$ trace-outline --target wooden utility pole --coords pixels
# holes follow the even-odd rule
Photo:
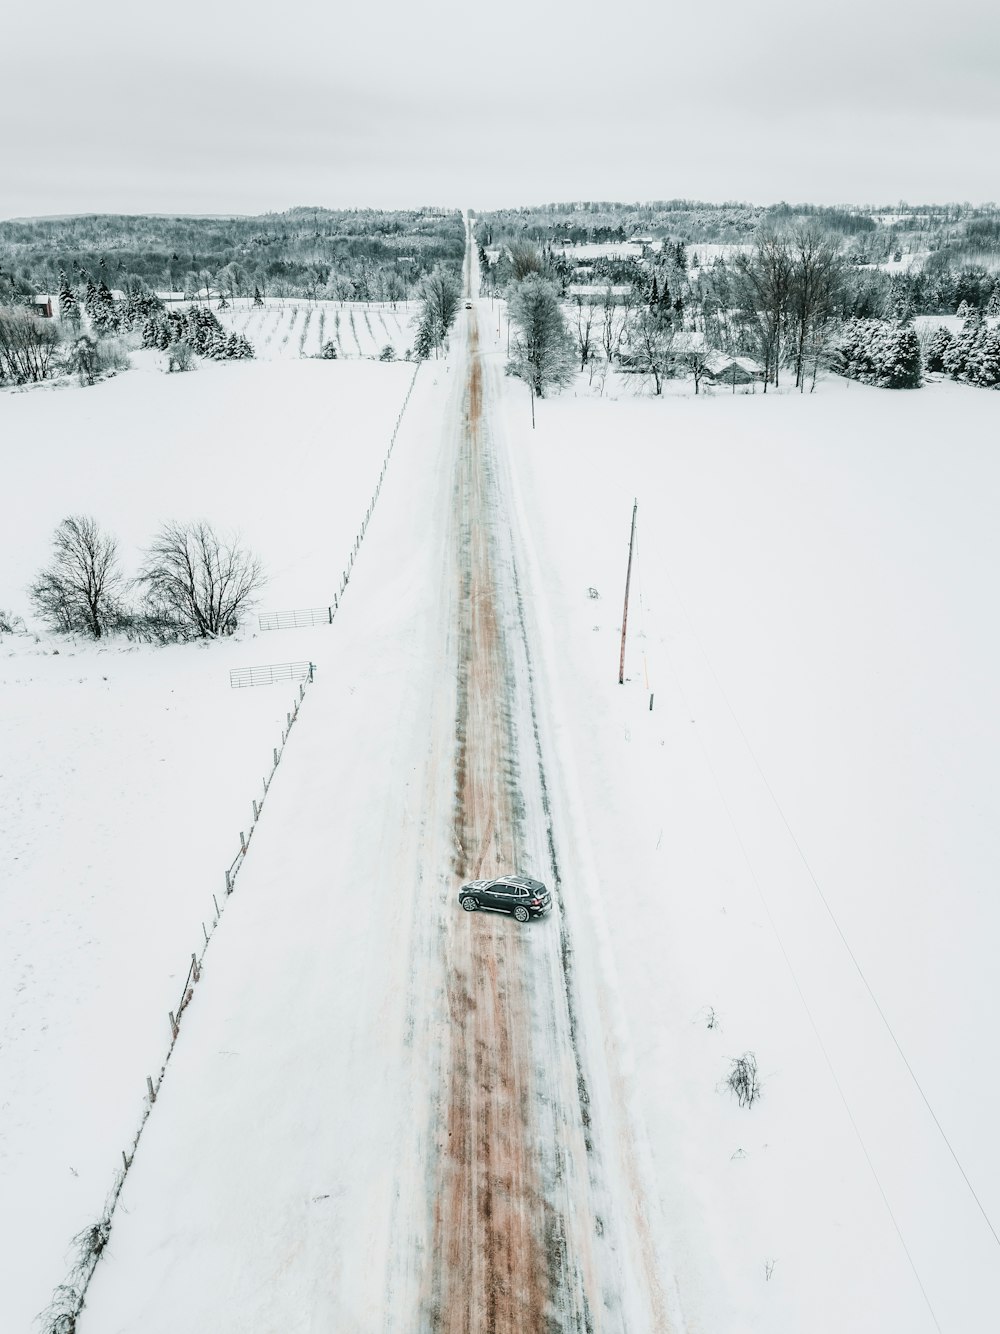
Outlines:
[[[624,674],[626,635],[629,595],[630,580],[633,555],[637,508],[637,499],[634,503],[632,519],[624,603],[620,658],[619,685],[624,683]]]

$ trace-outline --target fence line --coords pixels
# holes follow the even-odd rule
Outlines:
[[[333,604],[325,607],[290,610],[258,614],[259,630],[266,630],[298,628],[331,623],[337,609],[337,598],[335,597]]]
[[[305,695],[306,684],[314,680],[313,664],[273,664],[265,670],[306,666],[306,679],[301,679],[294,707],[286,716],[286,725],[281,734],[281,745],[273,747],[271,770],[262,780],[262,796],[252,800],[252,818],[246,831],[240,830],[240,848],[225,872],[225,895],[221,908],[216,894],[212,894],[214,913],[208,926],[202,921],[203,943],[191,955],[182,991],[176,1009],[168,1012],[170,1038],[165,1058],[156,1077],[146,1075],[142,1115],[130,1148],[122,1151],[122,1166],[116,1173],[102,1214],[96,1223],[79,1234],[74,1240],[79,1252],[67,1282],[58,1287],[49,1306],[41,1316],[43,1334],[56,1334],[73,1328],[83,1307],[90,1281],[110,1236],[112,1218],[150,1113],[163,1082],[168,1064],[179,1036],[182,1016],[193,997],[194,989],[202,974],[205,954],[218,926],[227,901],[234,891],[236,877],[243,864],[265,800]],[[342,575],[340,589],[332,604],[334,615],[349,581],[355,558],[363,540],[382,486],[404,413],[409,401],[422,363],[418,362],[397,418],[374,491]],[[231,685],[233,673],[262,671],[261,667],[231,670]]]
[[[287,680],[313,680],[315,668],[314,663],[307,661],[259,665],[246,667],[232,668],[229,673],[231,688],[244,688],[270,684]]]
[[[388,447],[382,461],[377,481],[363,519],[342,572],[339,588],[328,607],[280,611],[260,614],[258,619],[260,631],[277,629],[298,628],[320,624],[332,624],[339,608],[340,601],[349,582],[354,562],[364,538],[383,484],[404,414],[410,400],[422,362],[418,362],[396,419]]]
[[[156,1076],[146,1075],[142,1114],[130,1147],[122,1150],[122,1164],[115,1174],[102,1214],[96,1223],[73,1239],[80,1250],[67,1283],[60,1285],[47,1309],[41,1316],[43,1334],[72,1329],[83,1307],[90,1281],[109,1238],[112,1219],[148,1119],[165,1077],[167,1066],[179,1037],[182,1017],[193,997],[195,987],[202,975],[206,952],[218,926],[227,901],[234,891],[236,876],[244,861],[267,795],[305,696],[306,685],[314,680],[312,664],[305,664],[310,668],[307,679],[300,682],[293,707],[286,715],[286,724],[281,733],[281,744],[272,748],[272,764],[262,783],[262,794],[252,799],[252,816],[246,831],[240,830],[240,849],[225,871],[225,895],[221,907],[216,893],[212,894],[213,913],[201,923],[203,939],[191,954],[183,986],[175,1009],[168,1011],[169,1041],[163,1062]]]

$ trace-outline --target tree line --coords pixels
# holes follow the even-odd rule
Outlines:
[[[347,300],[407,300],[422,277],[441,262],[459,270],[464,255],[464,223],[458,211],[429,209],[405,211],[294,209],[286,213],[228,219],[101,216],[0,223],[0,303],[5,292],[23,295],[54,290],[60,269],[76,277],[83,269],[112,288],[125,289],[130,282],[141,282],[147,288],[194,294],[199,288],[216,287],[232,298],[252,295],[256,288],[264,295]]]

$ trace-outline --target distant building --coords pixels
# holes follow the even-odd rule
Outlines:
[[[579,297],[604,298],[609,291],[613,298],[624,297],[633,291],[632,287],[627,284],[600,285],[590,284],[569,284],[566,290],[568,295],[573,298]]]
[[[713,383],[729,385],[746,385],[765,378],[763,368],[750,358],[737,356],[732,356],[716,350],[709,353],[705,361],[704,372],[705,378]]]
[[[57,304],[57,300],[54,296],[45,294],[35,296],[32,300],[32,309],[35,314],[43,318],[53,318]]]

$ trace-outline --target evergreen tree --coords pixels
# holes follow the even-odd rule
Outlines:
[[[980,362],[978,383],[983,387],[995,388],[1000,387],[1000,325],[986,331],[984,335]]]
[[[881,387],[896,389],[917,388],[921,383],[921,354],[918,336],[912,322],[894,321],[882,333],[877,350],[877,384]]]
[[[74,292],[69,283],[64,270],[59,271],[59,287],[58,294],[60,319],[76,328],[79,327],[81,315],[78,302]]]
[[[950,331],[943,326],[939,326],[931,336],[928,345],[926,367],[929,372],[939,373],[945,370],[945,356],[954,339]]]
[[[841,375],[884,388],[915,388],[921,385],[921,357],[919,340],[912,322],[874,319],[854,319],[846,322],[834,355],[834,370]]]

